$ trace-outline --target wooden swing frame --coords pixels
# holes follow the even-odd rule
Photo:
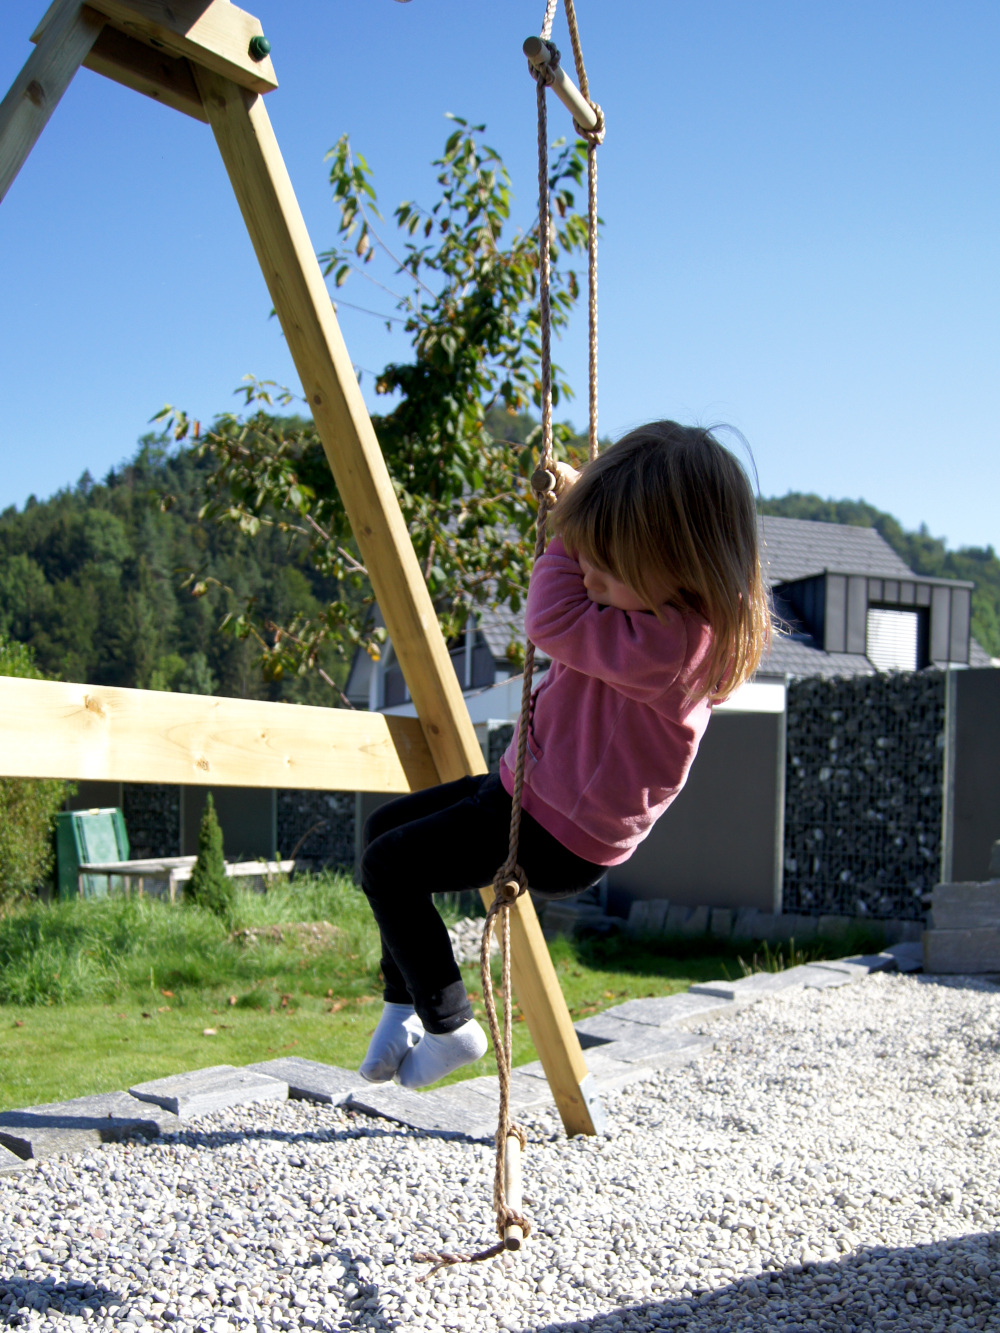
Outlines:
[[[0,681],[0,775],[13,777],[404,792],[486,771],[483,757],[262,98],[278,86],[258,19],[223,0],[54,0],[31,38],[36,46],[0,106],[0,202],[81,64],[211,126],[416,710],[415,719],[313,707],[9,678]],[[601,1110],[532,905],[525,895],[512,911],[513,983],[567,1133],[593,1134]]]

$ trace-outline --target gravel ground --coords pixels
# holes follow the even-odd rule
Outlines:
[[[160,1142],[111,1145],[88,1156],[49,1159],[27,1174],[0,1180],[0,1322],[32,1329],[206,1330],[334,1329],[617,1330],[671,1329],[727,1333],[743,1330],[1000,1330],[1000,1151],[995,1123],[1000,1089],[1000,988],[982,981],[877,974],[841,989],[778,994],[704,1028],[719,1040],[691,1066],[658,1073],[607,1100],[611,1128],[598,1139],[565,1140],[553,1112],[530,1118],[525,1193],[536,1230],[523,1256],[443,1272],[421,1285],[413,1251],[489,1244],[491,1151],[483,1144],[437,1139],[339,1110],[292,1102],[217,1113]]]

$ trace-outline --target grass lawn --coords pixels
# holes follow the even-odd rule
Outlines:
[[[320,875],[273,888],[268,894],[240,893],[234,919],[224,923],[201,909],[146,900],[110,899],[35,905],[0,919],[0,1110],[125,1088],[148,1079],[214,1064],[244,1064],[292,1054],[349,1068],[358,1067],[379,1012],[378,937],[362,894],[346,876]],[[699,942],[671,944],[613,938],[580,942],[556,941],[549,948],[574,1020],[629,999],[685,990],[693,981],[742,974],[736,950]],[[514,1056],[517,1065],[537,1058],[523,1017],[515,1007]],[[477,1015],[484,1015],[477,963],[462,969]],[[452,1076],[447,1082],[494,1071],[492,1054]]]

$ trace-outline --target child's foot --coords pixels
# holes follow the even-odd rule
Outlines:
[[[419,1044],[406,1053],[399,1067],[398,1080],[404,1087],[417,1088],[432,1084],[457,1069],[481,1058],[489,1047],[485,1032],[475,1019],[470,1019],[455,1031],[443,1034],[425,1033]]]
[[[359,1071],[362,1077],[373,1083],[384,1083],[392,1080],[405,1056],[420,1042],[424,1035],[422,1023],[411,1005],[386,1002],[380,1019],[370,1041],[368,1051]]]

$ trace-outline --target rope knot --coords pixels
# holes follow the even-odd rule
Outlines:
[[[531,479],[531,487],[539,501],[553,497],[558,483],[555,473],[551,470],[543,466],[539,466],[533,473]]]
[[[545,44],[549,52],[549,57],[542,65],[536,65],[529,59],[528,64],[529,71],[535,80],[547,86],[551,86],[554,80],[555,71],[560,63],[560,52],[550,38],[545,38]]]
[[[512,904],[529,889],[527,877],[519,865],[514,864],[513,868],[506,866],[501,869],[494,881],[494,905],[508,905]]]
[[[584,128],[574,119],[574,127],[581,138],[591,146],[598,146],[602,144],[605,138],[606,126],[604,114],[601,107],[588,98],[588,102],[595,115],[598,124],[592,129]]]
[[[530,1221],[522,1214],[506,1206],[502,1211],[502,1217],[498,1215],[497,1226],[499,1236],[504,1237],[507,1226],[516,1226],[522,1228],[522,1240],[527,1240],[531,1233],[532,1229]],[[515,1240],[509,1247],[505,1244],[499,1248],[503,1249],[510,1248],[515,1249],[520,1247]]]

